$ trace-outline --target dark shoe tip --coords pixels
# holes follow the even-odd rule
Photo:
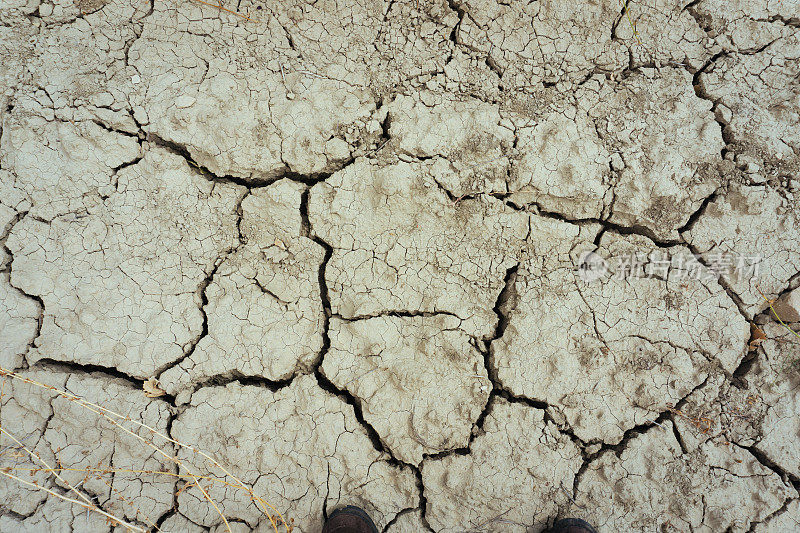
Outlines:
[[[598,533],[590,524],[583,520],[575,518],[567,518],[556,521],[549,531],[552,533]]]
[[[325,522],[322,533],[378,533],[377,527],[366,512],[362,509],[355,506],[350,505],[334,510]]]

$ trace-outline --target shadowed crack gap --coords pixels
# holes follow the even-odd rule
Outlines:
[[[738,389],[745,390],[749,388],[746,376],[754,365],[758,358],[758,349],[753,350],[749,350],[737,367],[732,373],[730,379],[732,385]]]
[[[601,226],[601,232],[611,232],[621,235],[638,235],[646,238],[659,248],[668,248],[686,244],[682,239],[661,239],[655,235],[653,231],[647,227],[639,224],[634,224],[630,226],[625,226],[600,218],[593,217],[579,218],[570,218],[561,213],[544,209],[537,202],[532,202],[525,205],[518,205],[506,199],[507,195],[496,195],[497,198],[503,200],[506,205],[515,210],[579,226],[590,224],[596,224]],[[595,239],[599,241],[599,237]]]
[[[769,457],[761,450],[753,446],[744,446],[735,442],[731,442],[736,446],[750,453],[762,466],[771,471],[780,477],[784,483],[791,485],[796,491],[800,492],[800,478],[792,473],[785,470]]]
[[[675,438],[679,445],[683,454],[688,454],[688,449],[683,438],[678,430],[675,420],[674,415],[670,414],[669,418],[672,423],[672,431]]]
[[[494,305],[493,310],[498,319],[493,337],[490,339],[489,344],[503,337],[510,319],[510,313],[516,308],[517,302],[516,280],[521,261],[507,269],[504,279],[504,285]]]
[[[345,317],[337,313],[331,313],[331,316],[336,318],[345,322],[354,322],[382,317],[423,317],[428,318],[440,316],[451,316],[456,318],[462,320],[459,316],[454,313],[446,311],[426,311],[404,310],[385,310],[377,313],[361,315],[356,315],[349,317]]]
[[[312,365],[314,372],[318,372],[329,349],[331,344],[329,335],[330,321],[332,314],[326,275],[328,264],[333,254],[333,247],[315,234],[314,234],[309,215],[310,187],[306,187],[301,196],[300,210],[301,220],[301,231],[303,236],[310,239],[324,249],[324,255],[318,271],[318,281],[323,312],[322,345],[315,362]]]
[[[321,368],[330,347],[329,326],[330,328],[331,307],[326,276],[327,265],[333,254],[333,247],[315,234],[309,216],[310,187],[303,191],[300,204],[301,224],[303,235],[311,239],[325,250],[324,257],[318,272],[318,280],[320,288],[320,296],[324,312],[323,335],[323,343],[317,359],[313,365],[313,373],[319,387],[323,390],[339,398],[352,407],[356,419],[367,435],[375,450],[388,456],[387,464],[396,468],[409,468],[415,475],[419,497],[419,504],[417,508],[420,509],[422,522],[429,530],[433,531],[426,519],[427,501],[420,467],[398,460],[392,453],[388,446],[384,445],[374,427],[365,420],[360,400],[345,389],[340,389],[324,375]],[[327,496],[323,505],[323,518],[327,518]]]
[[[690,215],[685,224],[676,230],[679,234],[691,230],[697,221],[705,212],[709,204],[715,200],[719,195],[719,189],[717,189],[703,200],[697,210]]]
[[[753,318],[747,311],[744,303],[740,296],[736,293],[727,281],[724,276],[720,275],[717,279],[717,281],[735,305],[741,315],[748,323],[752,322]],[[710,263],[702,256],[697,247],[690,243],[686,242],[685,244],[687,247],[695,257],[699,263],[708,268]]]
[[[199,308],[202,318],[201,331],[194,340],[190,341],[183,355],[176,360],[168,363],[159,368],[154,371],[154,375],[159,377],[168,370],[181,364],[183,361],[192,356],[201,340],[207,336],[209,332],[208,325],[208,316],[205,309],[209,302],[206,293],[207,288],[210,286],[219,267],[235,248],[222,254],[215,264],[212,270],[200,284],[196,292],[200,297],[201,302]]]
[[[413,508],[406,508],[401,510],[389,521],[387,523],[382,530],[382,533],[386,533],[389,529],[392,526],[403,516],[413,512],[419,510],[418,506]]]
[[[797,498],[787,498],[781,507],[772,513],[768,515],[761,520],[756,522],[752,522],[749,529],[747,533],[754,533],[757,526],[761,524],[767,524],[779,516],[788,511],[788,507],[792,502],[797,501]]]
[[[600,444],[600,449],[592,453],[586,453],[582,447],[582,452],[585,454],[583,462],[575,474],[573,484],[573,499],[577,499],[580,482],[583,475],[590,465],[598,458],[606,453],[613,452],[619,459],[629,442],[640,435],[647,433],[652,427],[659,427],[670,417],[671,411],[662,412],[654,421],[649,421],[635,426],[625,431],[621,440],[616,444],[609,444],[600,442],[590,441],[586,443],[587,445],[594,444]]]
[[[231,254],[235,252],[246,243],[246,239],[243,234],[241,228],[242,221],[244,216],[243,211],[243,201],[253,192],[248,188],[238,201],[235,210],[237,217],[236,225],[238,234],[238,244],[224,251],[217,259],[211,271],[199,285],[195,294],[198,294],[200,298],[199,310],[201,314],[202,318],[201,330],[197,337],[188,343],[188,348],[184,348],[184,355],[174,361],[168,363],[159,368],[152,374],[159,377],[166,371],[179,365],[188,358],[192,356],[201,340],[207,336],[209,332],[208,321],[208,316],[205,309],[209,302],[206,292],[219,268]]]
[[[139,378],[127,374],[114,367],[109,367],[95,364],[81,363],[70,361],[60,361],[48,358],[42,358],[32,365],[32,368],[44,368],[70,375],[81,373],[85,374],[92,373],[97,373],[115,379],[122,380],[133,388],[139,390],[143,390],[144,379]],[[167,394],[166,398],[171,398]]]
[[[791,27],[800,28],[800,17],[790,17],[788,18],[781,15],[770,15],[767,19],[755,19],[755,21],[760,22],[766,21],[771,23],[774,22],[778,22]]]
[[[176,482],[175,490],[173,490],[173,507],[167,510],[154,521],[155,531],[160,531],[163,525],[167,519],[173,516],[178,514],[178,499],[177,480]],[[171,434],[168,432],[166,434],[172,438]]]
[[[337,388],[324,374],[319,366],[314,371],[314,375],[320,388],[337,397],[352,407],[356,419],[367,434],[375,450],[388,456],[387,464],[396,468],[408,468],[413,472],[416,478],[420,500],[419,507],[423,523],[430,528],[426,518],[427,500],[424,494],[424,486],[420,467],[399,460],[394,456],[389,447],[384,444],[375,428],[365,420],[360,400],[352,395],[349,391]]]
[[[620,441],[616,444],[608,444],[596,441],[588,441],[581,449],[584,454],[584,460],[575,475],[573,486],[573,498],[577,499],[580,481],[584,473],[595,460],[606,453],[613,452],[619,458],[630,442],[637,437],[646,433],[655,427],[664,430],[663,423],[668,420],[672,422],[674,428],[673,412],[681,410],[691,395],[705,387],[708,383],[710,377],[706,377],[703,382],[695,387],[677,402],[674,407],[661,413],[655,418],[630,428],[624,432]],[[585,446],[590,444],[599,444],[600,448],[592,453],[585,453]],[[686,452],[683,440],[679,438],[678,442],[684,454]]]
[[[45,503],[49,499],[43,498],[35,507],[31,512],[27,514],[23,514],[16,512],[9,508],[4,504],[0,504],[0,508],[3,513],[3,515],[22,522],[26,519],[36,514],[39,510]],[[61,493],[60,489],[58,493]],[[59,489],[61,487],[56,487]]]
[[[781,298],[791,292],[800,287],[800,272],[797,272],[788,279],[787,283],[786,288],[781,291],[775,298],[776,300]],[[772,312],[768,308],[763,311],[764,315]]]
[[[624,18],[627,11],[628,4],[627,0],[621,4],[622,6],[620,12],[617,18],[612,25],[611,30],[611,35],[610,37],[612,41],[617,41],[621,39],[615,35],[618,27],[620,23]]]
[[[30,294],[13,284],[11,280],[14,259],[13,254],[10,249],[6,246],[7,240],[14,227],[29,213],[26,211],[17,213],[7,225],[0,237],[0,245],[8,257],[7,267],[1,272],[8,276],[7,280],[9,285],[18,292],[36,303],[38,310],[37,322],[34,334],[23,355],[22,368],[26,368],[28,365],[27,356],[33,348],[37,347],[36,343],[40,336],[42,331],[45,308],[43,300],[40,296]]]
[[[371,424],[364,419],[361,401],[345,389],[340,389],[324,375],[319,365],[314,371],[314,375],[320,388],[329,393],[339,398],[352,407],[354,411],[356,419],[366,432],[376,451],[387,454],[390,458],[390,463],[394,466],[409,465],[395,458],[387,446],[382,441],[378,433]]]
[[[272,177],[266,178],[246,178],[230,175],[219,175],[213,172],[207,167],[198,163],[186,146],[173,141],[167,140],[153,133],[146,133],[146,140],[184,159],[187,164],[207,180],[226,183],[231,183],[245,187],[249,189],[269,186],[283,178],[308,185],[313,185],[327,180],[333,173],[341,170],[354,162],[356,158],[352,156],[340,163],[334,171],[306,174],[302,174],[292,171],[287,167],[281,172]]]
[[[236,370],[223,373],[208,377],[201,381],[193,384],[192,393],[206,387],[223,387],[231,383],[237,383],[246,386],[251,386],[265,388],[274,393],[292,384],[295,376],[293,375],[287,378],[276,380],[271,380],[262,376],[256,375],[248,375]]]
[[[457,38],[457,34],[464,19],[467,15],[466,10],[455,0],[448,0],[448,4],[449,8],[457,14],[459,19],[457,23],[454,26],[448,38],[452,42],[455,47],[458,47],[460,43],[459,43]]]
[[[725,122],[721,119],[717,109],[720,102],[712,97],[707,93],[699,76],[713,69],[714,64],[718,59],[726,57],[730,53],[724,51],[716,54],[709,59],[702,67],[692,74],[692,83],[695,94],[699,98],[707,101],[712,104],[711,110],[715,121],[720,127],[721,135],[725,145],[722,149],[720,154],[723,159],[728,151],[728,147],[733,144],[733,140]],[[694,18],[694,10],[689,10]]]

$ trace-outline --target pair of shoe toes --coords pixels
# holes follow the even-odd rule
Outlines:
[[[379,533],[373,522],[365,511],[355,506],[347,506],[342,508],[335,510],[326,521],[322,533]],[[583,520],[572,518],[558,520],[547,533],[597,533],[595,529],[589,524]]]

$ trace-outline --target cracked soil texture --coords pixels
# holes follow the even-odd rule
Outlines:
[[[543,532],[560,517],[583,517],[601,532],[800,532],[800,334],[800,268],[800,0],[671,0],[558,2],[550,0],[227,0],[219,6],[192,0],[3,0],[0,9],[0,532],[125,532],[100,509],[145,532],[275,532],[264,512],[230,480],[245,484],[303,533],[317,533],[333,509],[350,503],[367,509],[382,533]],[[68,501],[71,485],[90,500],[95,512]],[[116,426],[75,398],[120,414]],[[599,275],[585,269],[588,253],[607,262]],[[758,272],[741,268],[744,257],[758,258]],[[182,468],[208,478],[192,484]],[[636,258],[630,269],[611,260]]]

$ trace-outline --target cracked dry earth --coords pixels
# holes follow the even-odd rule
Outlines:
[[[796,331],[800,300],[800,0],[663,0],[582,2],[477,0],[240,0],[220,8],[184,0],[2,0],[0,15],[0,366],[111,409],[209,454],[294,523],[295,531],[316,533],[333,508],[350,503],[366,508],[382,532],[541,532],[559,517],[583,517],[603,532],[800,532],[800,343],[770,312],[761,290]],[[37,480],[41,488],[0,477],[0,532],[124,531],[125,527],[63,500],[70,482],[101,508],[144,530],[172,532],[273,531],[271,523],[242,492],[217,482],[206,489],[228,521],[184,478],[130,472],[140,470],[177,472],[175,464],[64,396],[6,376],[2,393],[2,472]],[[589,250],[605,258],[633,253],[670,258],[668,272],[587,281],[576,274],[580,256]],[[713,270],[713,254],[760,255],[758,279]],[[221,475],[190,451],[169,443],[162,448],[205,475]],[[45,472],[21,473],[34,464],[8,434],[62,471],[60,480]],[[79,470],[101,466],[114,472],[86,480]],[[697,258],[700,275],[690,276],[680,257]],[[144,395],[152,377],[164,394]]]

